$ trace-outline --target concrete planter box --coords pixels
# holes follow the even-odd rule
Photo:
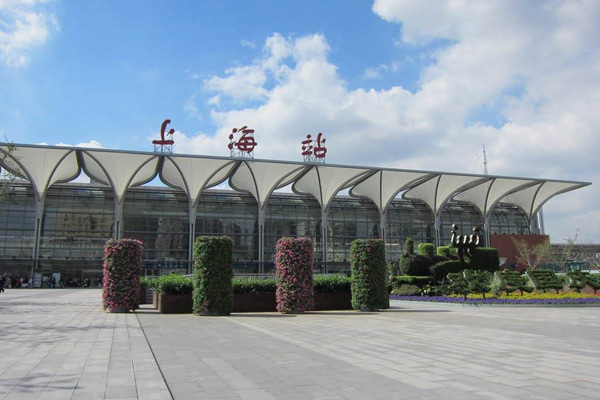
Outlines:
[[[257,294],[246,293],[238,294],[233,293],[233,308],[232,312],[269,312],[276,311],[276,298],[275,293]]]
[[[145,304],[147,304],[146,297],[147,299],[147,292],[145,291],[140,291],[139,303],[140,305]]]
[[[158,310],[162,313],[192,313],[193,301],[192,294],[158,294]]]
[[[257,294],[252,294],[247,293],[243,294],[233,294],[233,312],[271,312],[276,311],[276,297],[275,293]],[[344,293],[315,293],[314,297],[315,301],[315,310],[351,310],[351,295],[348,291]]]
[[[343,292],[339,293],[314,293],[315,306],[314,311],[324,310],[348,310],[352,309],[351,304],[351,292]]]
[[[158,294],[157,292],[153,292],[152,295],[152,303],[154,308],[158,309]]]

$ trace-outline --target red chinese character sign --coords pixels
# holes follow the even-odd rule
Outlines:
[[[301,142],[302,146],[302,153],[301,153],[304,158],[304,162],[313,162],[324,163],[327,149],[324,145],[325,145],[326,140],[323,136],[323,134],[319,132],[316,139],[313,141],[312,137],[309,133],[305,140]]]
[[[173,135],[175,131],[174,129],[170,129],[166,134],[165,132],[167,125],[171,123],[171,119],[165,119],[162,124],[160,134],[162,139],[158,140],[153,140],[152,142],[154,146],[154,152],[168,153],[172,153],[174,141],[173,139]]]
[[[229,136],[230,142],[227,147],[230,149],[230,156],[233,157],[249,158],[253,158],[253,150],[258,144],[255,140],[253,135],[254,133],[254,129],[248,129],[246,125],[241,128],[233,128],[232,132]],[[234,140],[237,134],[241,134],[237,140]]]

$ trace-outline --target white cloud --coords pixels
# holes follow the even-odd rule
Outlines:
[[[73,145],[66,143],[57,143],[56,146],[78,147],[81,148],[103,148],[102,144],[99,142],[95,140],[91,140],[88,142],[81,142],[73,146]],[[39,143],[41,144],[48,145],[45,143]]]
[[[42,10],[40,4],[48,2],[50,0],[0,0],[0,62],[13,67],[21,67],[28,63],[28,53],[31,48],[45,43],[53,29],[58,29],[58,23],[53,15]]]
[[[254,41],[242,40],[240,42],[242,46],[247,47],[253,49],[255,49],[257,46],[255,42]]]
[[[400,70],[401,64],[396,61],[389,63],[383,63],[376,67],[370,67],[366,69],[363,75],[365,79],[375,79],[380,78],[383,73],[392,72],[397,72]]]
[[[212,110],[211,116],[219,127],[215,136],[203,134],[185,137],[186,149],[203,154],[227,155],[227,136],[233,126],[248,125],[256,130],[256,158],[300,160],[300,141],[309,133],[323,132],[328,139],[328,162],[482,173],[482,143],[486,144],[490,173],[496,174],[598,182],[600,177],[597,150],[600,146],[600,36],[600,2],[566,1],[545,3],[513,1],[450,1],[420,2],[377,0],[373,8],[383,19],[403,25],[400,40],[413,45],[426,44],[438,38],[447,41],[430,54],[433,61],[422,72],[417,90],[413,94],[399,85],[380,90],[366,88],[350,89],[328,58],[329,47],[323,34],[292,38],[274,34],[266,40],[262,59],[226,71],[225,77],[212,77],[209,81],[227,83],[210,87],[219,96],[256,102],[238,109]],[[579,228],[581,238],[600,241],[600,215],[594,211],[600,202],[600,190],[594,186],[552,199],[546,207],[546,225],[553,239],[559,241]],[[491,110],[502,122],[493,126],[476,114],[483,109]],[[253,88],[260,96],[236,97],[232,88]]]

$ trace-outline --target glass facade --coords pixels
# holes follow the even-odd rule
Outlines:
[[[41,272],[56,272],[77,277],[81,281],[83,277],[100,278],[104,244],[113,234],[114,199],[111,191],[98,185],[69,183],[56,185],[49,189],[46,196],[40,241],[38,267]],[[123,210],[122,237],[142,239],[145,248],[143,257],[145,273],[154,275],[173,272],[186,272],[188,268],[189,240],[188,201],[185,193],[170,188],[142,186],[128,191],[125,197]],[[196,235],[226,235],[232,238],[234,245],[234,266],[237,272],[258,272],[258,213],[256,201],[250,195],[228,191],[209,190],[203,193],[198,203],[196,219]],[[316,269],[322,269],[321,212],[319,204],[313,198],[291,194],[273,193],[265,207],[264,250],[264,272],[272,271],[276,241],[283,236],[309,236],[313,238]],[[0,263],[2,270],[9,273],[20,268],[28,274],[31,272],[34,236],[35,214],[34,194],[28,184],[14,184],[0,202]],[[346,270],[349,265],[351,243],[354,239],[381,237],[378,211],[370,201],[339,196],[331,204],[327,228],[327,271]],[[411,236],[417,243],[435,241],[433,215],[427,206],[421,202],[396,199],[387,210],[386,251],[388,260],[397,261],[405,250],[405,240]],[[442,215],[442,243],[450,242],[450,224],[457,224],[463,234],[470,233],[472,227],[484,225],[476,208],[472,204],[451,202],[447,204]],[[528,221],[524,212],[515,206],[499,203],[492,213],[491,233],[528,233]]]
[[[496,234],[530,234],[529,221],[527,217],[519,207],[512,205],[503,203],[499,203],[494,207],[490,221],[490,232]],[[535,218],[535,222],[537,222],[537,218]]]
[[[112,192],[108,190],[91,188],[71,187],[60,187],[56,186],[49,189],[46,195],[40,242],[39,260],[101,260],[103,256],[103,245],[112,236],[114,204]]]
[[[2,197],[0,195],[0,264],[4,260],[9,260],[16,265],[20,265],[24,264],[30,266],[33,253],[34,234],[35,224],[35,196],[31,187],[16,185],[9,188]]]
[[[431,211],[425,204],[411,201],[400,201],[396,200],[391,203],[388,209],[387,216],[386,247],[386,255],[389,261],[394,261],[399,260],[405,251],[405,243],[407,238],[413,238],[415,243],[434,242],[435,236],[434,220]]]
[[[197,210],[195,236],[227,235],[233,240],[234,261],[238,269],[248,272],[259,272],[256,270],[258,255],[258,208],[253,198],[247,195],[230,192],[220,192],[208,191],[201,195]]]
[[[274,194],[276,195],[271,196],[265,208],[265,225],[264,229],[265,251],[265,258],[270,268],[275,258],[275,247],[276,243],[280,238],[285,236],[296,237],[311,237],[313,241],[314,251],[314,257],[316,262],[322,262],[321,223],[321,212],[319,204],[315,199],[304,197]]]
[[[189,232],[188,211],[188,203],[187,196],[181,192],[171,191],[167,192],[151,191],[144,188],[136,188],[128,191],[124,201],[123,214],[123,237],[141,240],[144,244],[143,262],[145,269],[154,271],[149,275],[160,274],[159,270],[166,269],[172,271],[183,272],[187,271],[188,265]]]
[[[353,240],[357,238],[381,238],[379,222],[379,215],[377,210],[373,203],[350,198],[340,198],[332,201],[328,223],[327,258],[327,262],[348,264],[350,259],[350,246]]]
[[[472,229],[476,227],[480,227],[480,233],[483,234],[484,221],[480,213],[474,205],[462,202],[448,202],[445,206],[442,214],[440,230],[441,230],[441,243],[449,245],[451,237],[453,224],[457,224],[457,233],[461,235],[470,235],[473,233]]]

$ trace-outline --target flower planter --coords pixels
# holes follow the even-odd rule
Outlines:
[[[192,313],[193,299],[192,294],[158,294],[158,310],[162,313]]]
[[[351,292],[342,292],[340,293],[314,293],[314,297],[315,305],[314,310],[348,310],[352,309],[351,302]]]
[[[237,294],[233,293],[233,312],[269,312],[276,311],[276,298],[275,293],[256,294],[248,293],[241,293]]]

